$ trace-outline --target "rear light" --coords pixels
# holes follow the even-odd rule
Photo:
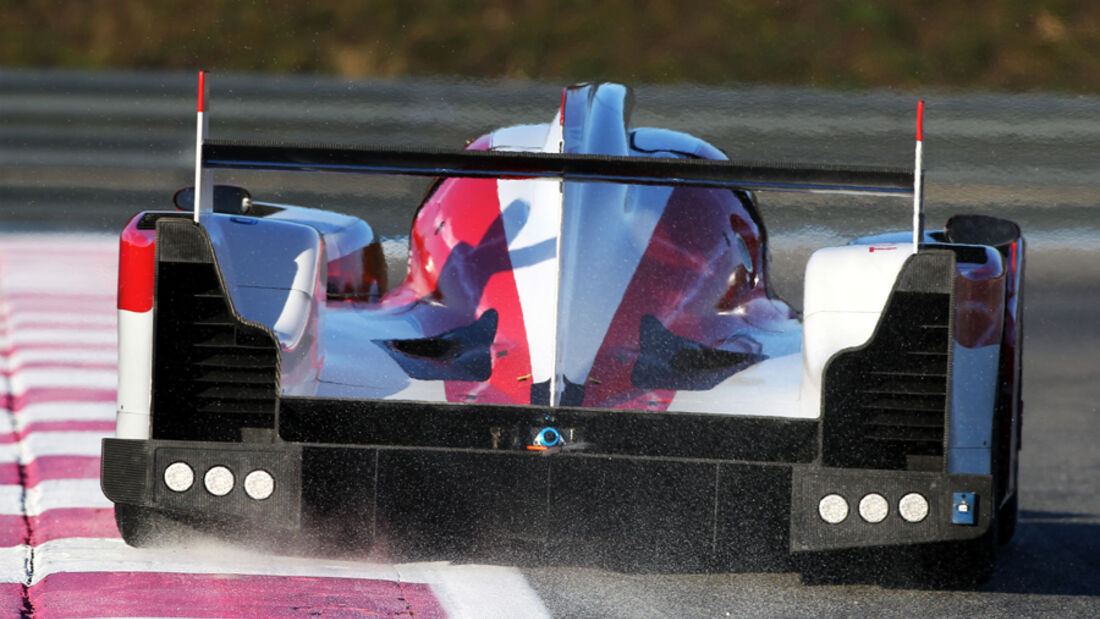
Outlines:
[[[838,524],[844,521],[848,517],[849,507],[847,501],[841,496],[837,494],[829,494],[821,499],[818,506],[819,517],[827,523],[832,524]]]
[[[231,492],[235,483],[235,479],[233,473],[227,468],[223,466],[216,466],[209,469],[204,476],[204,485],[209,493],[216,496],[224,496]]]
[[[184,492],[190,489],[194,482],[194,473],[191,467],[187,464],[183,462],[175,462],[166,467],[164,474],[164,481],[166,486],[171,490],[175,492]]]
[[[898,508],[902,518],[909,522],[914,523],[919,522],[925,519],[929,512],[929,505],[927,499],[922,495],[916,492],[907,494],[900,499]]]
[[[244,484],[245,491],[251,499],[262,500],[269,498],[273,494],[274,488],[274,480],[270,473],[263,470],[254,470],[245,477]]]
[[[860,516],[866,521],[873,524],[882,522],[887,516],[889,512],[889,503],[881,494],[871,493],[864,496],[860,501],[858,508]]]

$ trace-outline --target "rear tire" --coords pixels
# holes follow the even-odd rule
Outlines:
[[[139,548],[165,546],[170,535],[165,534],[170,531],[179,529],[181,525],[172,520],[162,513],[150,508],[120,503],[115,505],[115,518],[118,529],[123,539],[128,545]]]
[[[998,533],[998,523],[995,518],[990,530],[977,539],[946,544],[930,550],[925,556],[922,566],[923,575],[921,581],[924,586],[940,589],[973,589],[987,582],[993,574],[996,564]]]
[[[857,549],[812,553],[797,558],[797,567],[801,573],[803,584],[812,585],[868,583],[893,588],[966,590],[976,588],[989,580],[995,568],[997,532],[995,520],[990,530],[977,539],[958,542],[947,542],[928,545]]]

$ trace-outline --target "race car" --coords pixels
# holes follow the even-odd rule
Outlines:
[[[700,138],[667,129],[630,127],[633,93],[621,84],[595,83],[567,87],[551,122],[498,129],[452,151],[226,142],[206,139],[204,75],[200,74],[195,186],[176,193],[177,210],[139,212],[121,232],[119,286],[119,381],[117,436],[103,440],[102,483],[125,541],[135,546],[164,543],[173,528],[288,548],[401,551],[406,556],[519,552],[538,561],[681,569],[797,569],[809,580],[904,574],[916,584],[973,584],[985,581],[1015,526],[1021,411],[1021,302],[1024,242],[1017,224],[985,215],[956,215],[940,231],[923,230],[920,112],[914,169],[735,162]],[[389,287],[382,243],[367,222],[350,215],[253,199],[244,188],[212,184],[218,169],[417,175],[433,179],[412,220],[405,280]],[[806,265],[803,309],[798,313],[769,288],[767,238],[756,195],[769,190],[878,196],[904,220],[912,198],[913,228],[816,250]]]

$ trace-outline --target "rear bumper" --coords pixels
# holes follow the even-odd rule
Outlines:
[[[383,539],[427,547],[489,547],[499,542],[520,542],[537,548],[541,557],[553,561],[598,557],[636,562],[639,556],[692,565],[704,561],[850,548],[932,543],[980,537],[990,526],[991,477],[923,472],[823,468],[819,465],[572,453],[548,455],[529,452],[413,447],[104,439],[101,485],[112,502],[155,509],[189,522],[238,523],[252,528],[290,533],[324,530],[337,522],[341,531],[356,530],[356,539]],[[824,522],[817,509],[822,496],[840,495],[849,507],[847,517],[835,525]],[[922,495],[928,502],[928,517],[909,523],[899,514],[898,501],[910,492]],[[217,497],[204,487],[205,473],[218,465],[232,471],[234,483],[227,495]],[[888,505],[886,518],[872,525],[859,515],[859,500],[872,492],[881,495]],[[264,470],[275,480],[272,495],[261,500],[250,497],[243,483],[249,472]],[[953,495],[961,491],[977,496],[973,525],[953,524]],[[193,472],[193,484],[181,491],[170,489],[164,480],[167,467],[181,461]]]

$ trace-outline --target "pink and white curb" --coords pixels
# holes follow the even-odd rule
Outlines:
[[[169,616],[174,617],[259,617],[303,614],[329,616],[512,617],[548,616],[547,610],[519,571],[509,567],[431,563],[397,565],[268,556],[218,545],[205,549],[134,549],[122,542],[115,526],[112,506],[99,490],[99,439],[113,434],[117,380],[115,281],[117,269],[117,240],[108,236],[0,235],[0,612],[37,617]]]

